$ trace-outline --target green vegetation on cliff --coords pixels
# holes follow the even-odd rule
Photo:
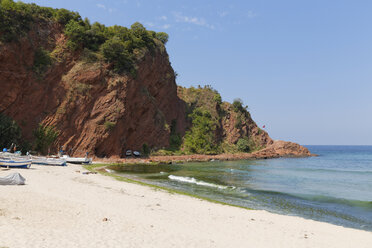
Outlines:
[[[255,137],[252,137],[252,132],[251,128],[257,128],[248,111],[248,107],[243,105],[241,99],[236,99],[232,104],[222,101],[221,95],[209,85],[203,87],[199,86],[190,88],[178,87],[178,95],[186,104],[186,110],[187,122],[189,127],[185,134],[182,138],[178,135],[179,146],[174,146],[174,134],[170,134],[170,147],[165,150],[160,150],[153,153],[155,155],[190,154],[213,154],[226,153],[251,152],[262,148],[258,143]],[[235,134],[231,136],[226,129],[228,129]]]
[[[53,126],[48,126],[40,124],[39,124],[38,128],[34,131],[35,143],[35,150],[39,152],[44,155],[49,154],[51,150],[49,150],[58,137],[59,133]]]
[[[32,149],[42,154],[47,154],[58,136],[59,132],[55,128],[51,126],[47,126],[39,124],[38,128],[34,130],[34,143],[33,145],[25,139],[22,135],[21,129],[15,120],[0,112],[0,149],[9,148],[13,145],[16,145],[17,151],[21,150],[24,154]]]
[[[31,30],[33,24],[39,21],[53,21],[58,22],[63,25],[67,24],[69,21],[74,20],[78,21],[81,19],[80,15],[76,12],[69,11],[65,9],[55,9],[48,7],[42,7],[37,5],[33,3],[29,4],[24,3],[19,1],[15,2],[11,0],[0,0],[0,40],[6,42],[14,41],[18,39],[18,38],[27,34],[27,32]]]
[[[16,144],[21,141],[21,130],[17,123],[9,117],[1,113],[0,114],[0,148],[9,148],[13,143]]]
[[[182,150],[187,153],[210,154],[215,154],[223,152],[221,145],[221,120],[225,114],[222,108],[222,99],[219,93],[209,85],[203,87],[199,86],[197,88],[193,87],[188,88],[178,87],[178,94],[182,100],[186,102],[186,113],[190,127],[183,138]]]
[[[139,54],[143,54],[143,49],[153,52],[155,48],[161,44],[165,44],[168,40],[168,34],[161,32],[148,31],[143,25],[137,22],[132,25],[130,29],[118,25],[108,27],[97,22],[91,24],[87,18],[82,19],[79,13],[63,9],[55,9],[47,7],[42,7],[35,4],[28,4],[21,2],[15,2],[11,0],[0,0],[0,41],[5,42],[11,42],[16,41],[27,34],[31,30],[33,26],[43,23],[60,25],[64,31],[64,34],[68,37],[67,46],[71,51],[82,50],[87,54],[87,50],[101,54],[107,62],[112,63],[116,72],[120,73],[125,72],[129,72],[135,75],[135,62]],[[41,50],[35,55],[38,59],[42,56],[41,64],[36,62],[33,67],[37,75],[41,74],[52,61],[46,61],[45,50]]]
[[[211,113],[208,111],[200,108],[196,108],[189,116],[192,120],[192,125],[190,131],[187,131],[184,137],[184,143],[183,145],[186,152],[190,153],[213,154],[217,153],[217,149],[218,145],[215,134],[216,128],[216,121],[212,117]]]
[[[38,48],[40,49],[37,49],[34,56],[33,70],[37,76],[42,76],[43,74],[52,63],[52,59],[49,52],[46,50],[42,48]]]

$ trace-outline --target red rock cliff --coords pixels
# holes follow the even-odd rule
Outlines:
[[[110,65],[99,60],[95,62],[87,62],[82,51],[71,53],[66,48],[66,39],[59,24],[43,23],[32,28],[28,35],[16,42],[0,44],[0,111],[14,118],[22,128],[24,137],[31,140],[33,130],[41,123],[55,126],[60,132],[55,149],[62,145],[71,155],[82,155],[86,152],[101,157],[118,157],[123,155],[126,149],[141,150],[143,143],[153,148],[160,148],[169,146],[170,126],[175,119],[177,132],[182,135],[190,124],[186,117],[186,104],[182,99],[182,92],[177,92],[174,72],[169,62],[168,55],[163,45],[159,43],[154,52],[139,51],[136,62],[137,76],[121,75],[112,72]],[[224,103],[223,108],[226,114],[219,122],[218,136],[220,140],[235,145],[239,138],[247,136],[252,137],[261,149],[266,147],[263,153],[301,156],[309,154],[306,148],[285,143],[274,143],[267,133],[259,129],[249,114],[242,120],[231,108],[231,104]],[[54,62],[41,77],[32,71],[36,50],[41,47],[52,52]],[[217,105],[211,105],[215,112],[219,112]],[[210,104],[213,100],[206,98],[206,104]]]
[[[136,77],[114,74],[109,65],[102,62],[88,63],[82,61],[80,53],[72,54],[63,49],[66,40],[58,25],[35,27],[26,38],[22,38],[19,42],[11,43],[0,46],[0,83],[1,87],[0,96],[0,111],[14,118],[21,126],[25,137],[31,139],[33,130],[41,123],[55,126],[61,132],[56,146],[62,146],[74,155],[83,155],[86,151],[99,156],[121,156],[125,149],[141,149],[144,143],[159,148],[168,146],[169,138],[169,126],[174,119],[178,122],[177,131],[183,133],[185,128],[184,124],[185,116],[183,103],[177,96],[177,88],[173,71],[164,47],[159,46],[152,55],[147,51],[138,58]],[[54,52],[57,59],[40,80],[31,70],[35,51],[39,46]]]

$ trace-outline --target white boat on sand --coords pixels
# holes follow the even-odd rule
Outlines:
[[[42,157],[32,156],[32,164],[40,165],[44,165],[61,166],[66,166],[67,164],[66,159],[62,158],[58,158]]]
[[[92,163],[92,159],[87,157],[88,156],[84,157],[70,157],[67,155],[63,155],[62,158],[66,160],[67,163],[78,164],[90,164]]]
[[[0,167],[13,168],[27,168],[27,169],[31,167],[32,160],[21,159],[9,158],[0,157]]]

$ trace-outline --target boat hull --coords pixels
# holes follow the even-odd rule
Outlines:
[[[89,161],[84,160],[86,161],[71,160],[67,160],[67,163],[76,164],[91,164],[91,163],[90,159]]]
[[[85,157],[85,158],[70,157],[66,155],[65,154],[62,158],[66,160],[67,163],[76,164],[90,164],[92,163],[92,159],[90,158]]]
[[[62,163],[50,162],[43,162],[39,161],[41,162],[32,162],[32,164],[37,165],[53,166],[67,166],[67,163],[66,162]]]
[[[32,164],[38,165],[55,166],[67,166],[66,160],[65,159],[49,158],[32,157]]]
[[[23,168],[27,169],[31,167],[32,160],[25,161],[21,161],[5,160],[0,160],[0,167],[11,168]]]

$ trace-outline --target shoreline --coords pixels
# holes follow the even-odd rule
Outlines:
[[[277,140],[273,142],[273,144],[267,147],[260,150],[249,153],[225,153],[213,155],[198,154],[184,155],[172,155],[141,157],[136,158],[132,157],[128,158],[122,158],[115,156],[108,158],[101,158],[95,157],[94,160],[100,163],[121,163],[125,164],[132,163],[148,163],[155,162],[159,163],[188,162],[204,162],[216,160],[224,161],[235,160],[250,160],[261,159],[286,158],[294,158],[313,157],[318,155],[312,154],[308,149],[296,143]]]
[[[254,153],[237,153],[210,155],[201,154],[183,155],[166,155],[162,156],[158,155],[156,156],[142,157],[134,158],[136,157],[124,158],[115,157],[107,158],[102,158],[94,157],[94,163],[109,164],[125,164],[148,163],[154,162],[157,163],[172,163],[177,162],[181,163],[194,162],[200,162],[219,161],[217,160],[224,161],[251,160],[265,159],[286,158],[302,158],[319,156],[315,154],[307,155],[287,155],[285,156],[277,154],[268,155],[263,153],[256,152]]]
[[[299,217],[274,214],[261,210],[249,210],[218,204],[179,194],[172,194],[163,190],[121,181],[99,174],[82,174],[87,170],[77,164],[63,167],[34,166],[27,170],[16,170],[0,171],[0,176],[4,176],[12,172],[18,172],[26,178],[26,186],[0,186],[0,231],[2,235],[0,247],[152,247],[244,247],[248,245],[252,247],[370,247],[372,243],[372,232],[342,227],[327,223],[310,220]]]
[[[263,210],[273,214],[276,214],[288,216],[295,216],[306,219],[330,224],[346,228],[350,228],[358,230],[370,232],[372,233],[372,229],[368,229],[354,226],[350,226],[323,220],[321,219],[316,219],[306,216],[299,214],[288,213],[286,214],[273,211],[250,207],[242,205],[226,202],[222,200],[214,199],[212,197],[199,195],[196,193],[189,192],[182,189],[178,189],[162,185],[158,185],[145,180],[137,179],[136,177],[132,177],[124,172],[120,172],[120,168],[112,168],[111,166],[115,167],[119,167],[129,165],[138,165],[135,163],[130,164],[100,164],[84,165],[84,168],[88,170],[93,173],[98,173],[105,176],[111,177],[117,180],[152,188],[156,190],[161,190],[167,192],[171,194],[178,194],[188,196],[197,199],[202,200],[213,203],[235,207],[247,210],[254,210],[258,211]],[[160,163],[153,163],[150,165],[154,166],[161,165],[161,161]],[[147,166],[151,164],[141,164]]]
[[[82,167],[86,169],[89,171],[94,173],[98,173],[104,176],[110,177],[118,181],[126,182],[135,184],[151,188],[155,190],[161,190],[165,192],[167,192],[171,194],[177,194],[191,197],[197,199],[202,200],[213,203],[235,207],[244,209],[249,210],[256,210],[254,209],[238,205],[228,203],[221,201],[215,200],[211,198],[205,197],[174,189],[169,188],[162,186],[149,183],[138,180],[136,180],[132,178],[122,176],[109,172],[105,170],[107,166],[114,165],[116,164],[96,164],[92,166],[86,165]]]

